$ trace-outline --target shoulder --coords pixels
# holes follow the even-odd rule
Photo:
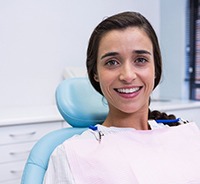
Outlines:
[[[45,184],[52,184],[57,183],[59,184],[64,182],[68,184],[74,184],[74,180],[69,164],[68,160],[63,144],[60,145],[56,147],[56,148],[51,155],[49,161],[47,170],[45,174],[44,181]]]

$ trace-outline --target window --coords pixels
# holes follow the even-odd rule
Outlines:
[[[200,100],[200,0],[191,0],[189,1],[188,2],[188,17],[187,24],[189,28],[188,32],[187,55],[187,59],[188,61],[186,69],[187,68],[188,68],[186,72],[186,80],[190,81],[189,82],[190,94],[190,99],[196,100]]]

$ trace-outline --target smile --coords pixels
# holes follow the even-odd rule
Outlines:
[[[126,88],[116,89],[117,92],[122,93],[129,94],[137,92],[142,88],[140,87],[136,87],[134,88]]]

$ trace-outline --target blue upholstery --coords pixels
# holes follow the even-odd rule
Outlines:
[[[76,134],[81,134],[85,130],[91,125],[99,124],[103,122],[108,112],[108,108],[101,95],[98,94],[92,87],[89,82],[87,78],[73,78],[62,81],[56,90],[56,98],[57,106],[63,118],[73,127],[65,128],[51,132],[46,135],[37,142],[32,149],[25,166],[23,174],[21,181],[21,184],[42,184],[43,182],[44,175],[48,166],[49,158],[53,151],[56,147],[67,139],[71,137]]]
[[[56,96],[57,106],[60,112],[63,117],[71,126],[76,127],[87,127],[90,125],[94,125],[98,123],[102,123],[104,120],[106,116],[108,111],[108,107],[105,100],[100,94],[96,92],[92,86],[87,78],[70,78],[72,79],[65,80],[59,85],[56,92]]]

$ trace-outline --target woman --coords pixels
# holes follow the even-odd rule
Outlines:
[[[140,14],[135,12],[124,12],[112,16],[102,21],[94,30],[89,41],[87,53],[87,67],[89,79],[94,88],[106,98],[109,108],[109,112],[103,124],[92,127],[81,135],[72,138],[66,141],[55,150],[51,157],[48,170],[45,177],[45,183],[64,183],[68,184],[91,183],[105,184],[118,183],[126,184],[151,183],[155,184],[168,183],[200,183],[200,177],[197,172],[200,168],[200,160],[198,155],[200,152],[200,143],[197,141],[200,136],[198,128],[192,123],[178,126],[180,129],[170,127],[161,123],[157,123],[153,120],[160,119],[175,119],[173,115],[168,116],[164,113],[156,111],[152,112],[149,109],[150,95],[159,83],[162,72],[162,64],[160,50],[156,34],[148,20]],[[178,145],[179,147],[178,151],[174,150]],[[169,168],[172,172],[166,172]],[[168,157],[164,159],[166,153]],[[191,137],[188,143],[188,137]],[[175,163],[172,167],[171,163]]]

